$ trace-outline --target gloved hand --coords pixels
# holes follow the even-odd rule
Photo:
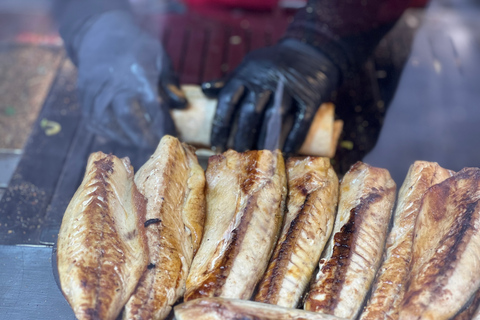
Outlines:
[[[96,132],[127,145],[135,145],[141,147],[154,147],[164,134],[175,134],[175,128],[169,112],[169,107],[182,108],[187,102],[181,92],[169,59],[159,43],[136,25],[129,13],[121,11],[111,11],[102,14],[89,24],[76,42],[78,46],[75,51],[78,65],[78,86],[84,115],[87,119],[88,126]],[[158,98],[159,93],[162,99],[161,104]]]
[[[295,39],[287,39],[275,45],[251,52],[246,56],[241,64],[226,81],[216,81],[204,83],[202,87],[207,96],[218,96],[218,103],[213,123],[211,139],[212,146],[222,150],[226,148],[232,126],[236,125],[237,129],[234,138],[234,149],[241,151],[252,149],[264,149],[265,138],[268,133],[265,125],[272,114],[273,94],[280,78],[284,83],[284,92],[282,100],[280,113],[283,119],[283,126],[282,131],[287,134],[283,149],[287,153],[297,152],[304,140],[317,110],[322,103],[329,99],[332,91],[339,85],[339,70],[326,56],[316,49]],[[287,121],[288,116],[293,116],[293,121]]]

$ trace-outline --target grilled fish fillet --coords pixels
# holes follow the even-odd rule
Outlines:
[[[203,297],[220,297],[244,299],[250,299],[254,289],[264,273],[273,250],[282,222],[286,192],[286,177],[283,157],[280,151],[252,151],[241,153],[230,150],[220,155],[210,157],[206,175],[206,199],[207,213],[203,239],[192,265],[187,281],[185,301]]]
[[[419,212],[421,200],[427,189],[433,185],[441,182],[451,176],[454,172],[440,167],[437,163],[422,161],[416,161],[410,168],[405,180],[399,192],[397,204],[394,216],[394,224],[388,238],[384,254],[385,258],[377,274],[370,299],[360,318],[361,320],[392,319],[398,319],[398,311],[404,295],[409,273],[412,253],[413,238],[415,222]]]
[[[134,293],[125,307],[123,319],[164,319],[170,311],[173,304],[184,294],[186,280],[195,252],[198,248],[202,237],[205,212],[205,197],[204,193],[205,181],[204,173],[198,162],[193,148],[181,144],[177,138],[169,136],[164,136],[154,154],[140,169],[135,176],[135,180],[141,193],[148,199],[145,228],[147,236],[150,255],[148,268],[141,279]]]
[[[148,259],[148,251],[144,229],[146,200],[138,191],[134,181],[133,169],[128,158],[120,159],[112,155],[105,155],[101,151],[90,155],[83,181],[73,197],[64,215],[57,242],[57,261],[61,288],[66,298],[72,307],[78,320],[90,319],[107,320],[116,318],[132,293],[147,265]]]
[[[236,320],[240,319],[245,320],[340,320],[345,319],[334,316],[297,309],[287,308],[275,305],[249,301],[233,299],[217,298],[201,298],[178,305],[174,308],[176,320],[189,320],[193,319],[200,320]]]
[[[304,307],[306,310],[324,313],[351,319],[356,318],[373,281],[381,260],[388,226],[395,198],[395,184],[387,170],[373,167],[358,161],[345,175],[340,186],[340,194],[339,207],[332,236],[319,264],[319,271],[306,298]]]
[[[480,286],[480,234],[477,230],[480,226],[480,168],[466,168],[439,184],[433,186],[425,193],[415,229],[412,260],[412,268],[409,284],[399,314],[399,319],[448,319],[454,316],[470,299]]]
[[[263,302],[291,308],[296,307],[310,280],[326,243],[332,231],[333,227],[338,200],[338,179],[332,167],[328,158],[306,157],[304,158],[290,158],[287,162],[288,193],[287,208],[281,233],[273,255],[263,278],[259,285],[255,301]]]

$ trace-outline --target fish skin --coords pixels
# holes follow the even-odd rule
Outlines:
[[[266,272],[258,287],[258,292],[255,297],[255,301],[277,305],[295,309],[307,287],[320,258],[322,252],[332,232],[338,201],[338,178],[330,163],[330,158],[312,157],[303,157],[301,158],[289,158],[286,165],[287,169],[288,185],[287,210],[280,236]]]
[[[143,275],[135,291],[126,305],[123,315],[123,319],[135,320],[146,319],[163,319],[168,316],[174,303],[183,296],[187,277],[194,254],[198,248],[202,237],[205,212],[205,178],[203,170],[198,163],[195,153],[195,149],[182,143],[176,138],[169,136],[164,136],[160,142],[154,154],[137,172],[135,179],[141,193],[148,199],[146,221],[155,221],[146,227],[146,231],[150,253],[149,260],[149,267]]]
[[[387,170],[370,166],[361,162],[356,162],[348,171],[341,182],[339,206],[332,236],[320,260],[318,273],[314,280],[305,300],[304,309],[351,319],[355,319],[361,311],[362,305],[370,288],[381,261],[387,231],[395,198],[396,186]]]
[[[106,155],[101,152],[97,152],[90,155],[83,181],[70,202],[62,221],[57,244],[57,263],[62,292],[72,307],[78,320],[105,320],[116,319],[135,288],[148,263],[148,250],[144,228],[146,200],[138,191],[134,182],[133,169],[128,158],[120,159],[112,155]]]
[[[286,193],[286,178],[284,161],[280,151],[251,151],[240,153],[230,150],[222,154],[210,157],[206,175],[206,198],[207,214],[202,242],[193,262],[187,281],[187,287],[184,300],[189,301],[197,298],[218,296],[227,298],[250,299],[256,286],[264,273],[278,236],[283,218]]]
[[[344,318],[307,311],[299,309],[287,308],[275,305],[257,302],[234,299],[218,298],[201,298],[178,305],[174,308],[176,320],[188,320],[192,319],[201,320],[294,320],[345,320]]]
[[[410,280],[399,313],[399,319],[449,319],[456,315],[471,298],[480,287],[480,275],[478,271],[480,264],[480,234],[478,230],[480,226],[480,168],[465,168],[439,184],[433,186],[425,193],[417,220],[414,239]]]
[[[442,168],[436,162],[416,161],[410,168],[399,192],[396,209],[394,215],[394,221],[392,229],[388,237],[384,253],[384,260],[377,273],[376,278],[369,301],[360,318],[361,320],[398,319],[398,313],[405,291],[410,271],[410,264],[412,256],[412,252],[414,228],[424,193],[432,186],[439,183],[452,176],[455,172]]]

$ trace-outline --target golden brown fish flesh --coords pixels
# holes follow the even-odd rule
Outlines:
[[[322,252],[333,228],[338,200],[338,179],[332,167],[328,158],[310,157],[303,158],[290,158],[287,162],[288,195],[287,208],[281,233],[266,273],[259,285],[255,301],[273,304],[290,308],[296,307],[307,287],[320,258]]]
[[[282,222],[286,192],[286,177],[283,157],[280,151],[252,151],[241,153],[230,150],[222,154],[210,157],[206,175],[206,205],[207,209],[206,222],[202,242],[193,262],[187,282],[185,301],[203,297],[220,297],[244,299],[250,299],[257,284],[263,275],[274,247]]]
[[[66,298],[72,307],[78,320],[97,319],[107,320],[116,318],[134,290],[148,263],[148,251],[144,228],[146,199],[139,193],[135,184],[133,171],[128,158],[120,159],[112,155],[106,155],[98,151],[90,156],[83,181],[73,197],[64,215],[57,242],[57,261],[61,288]]]
[[[373,281],[381,260],[388,226],[395,198],[395,184],[387,170],[373,167],[358,161],[347,173],[341,181],[339,206],[332,236],[319,264],[319,271],[306,298],[304,308],[306,310],[329,314],[350,319],[356,318]]]
[[[423,196],[429,187],[441,182],[451,176],[454,172],[440,167],[437,163],[422,161],[416,161],[411,167],[400,190],[394,217],[394,223],[388,238],[384,254],[385,258],[377,274],[369,301],[360,318],[363,320],[398,319],[399,306],[403,299],[409,275],[412,252],[414,228]]]
[[[193,148],[181,143],[176,138],[169,136],[164,136],[154,154],[140,169],[135,176],[135,180],[141,193],[148,199],[145,227],[147,236],[150,255],[148,268],[141,279],[134,293],[127,304],[123,315],[124,319],[164,319],[170,311],[173,304],[184,294],[186,281],[195,252],[199,246],[202,236],[205,212],[205,197],[204,193],[205,181],[204,173],[198,162]]]
[[[198,320],[281,320],[344,320],[346,319],[334,316],[297,309],[287,308],[275,305],[243,300],[219,298],[201,298],[178,305],[174,308],[176,320],[189,320],[193,319]]]
[[[399,314],[399,319],[449,319],[457,314],[479,288],[480,284],[480,233],[478,229],[480,225],[480,168],[465,168],[450,178],[428,189],[424,196],[416,224],[412,258],[412,269],[408,287]]]

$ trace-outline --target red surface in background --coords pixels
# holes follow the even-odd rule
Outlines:
[[[260,10],[270,10],[278,6],[278,0],[219,0],[184,0],[189,5],[199,6],[200,5],[209,5],[238,8]]]
[[[279,0],[185,0],[183,1],[189,5],[197,6],[200,5],[209,5],[229,7],[249,9],[260,10],[271,10],[277,7]],[[410,7],[424,7],[428,2],[428,0],[410,0]],[[304,0],[296,0],[299,2],[307,2]]]
[[[410,3],[410,7],[425,7],[427,5],[428,1],[429,0],[411,0]]]
[[[231,7],[248,9],[261,10],[270,10],[278,6],[278,0],[184,0],[188,5],[192,5],[196,6],[201,5],[211,5]]]

